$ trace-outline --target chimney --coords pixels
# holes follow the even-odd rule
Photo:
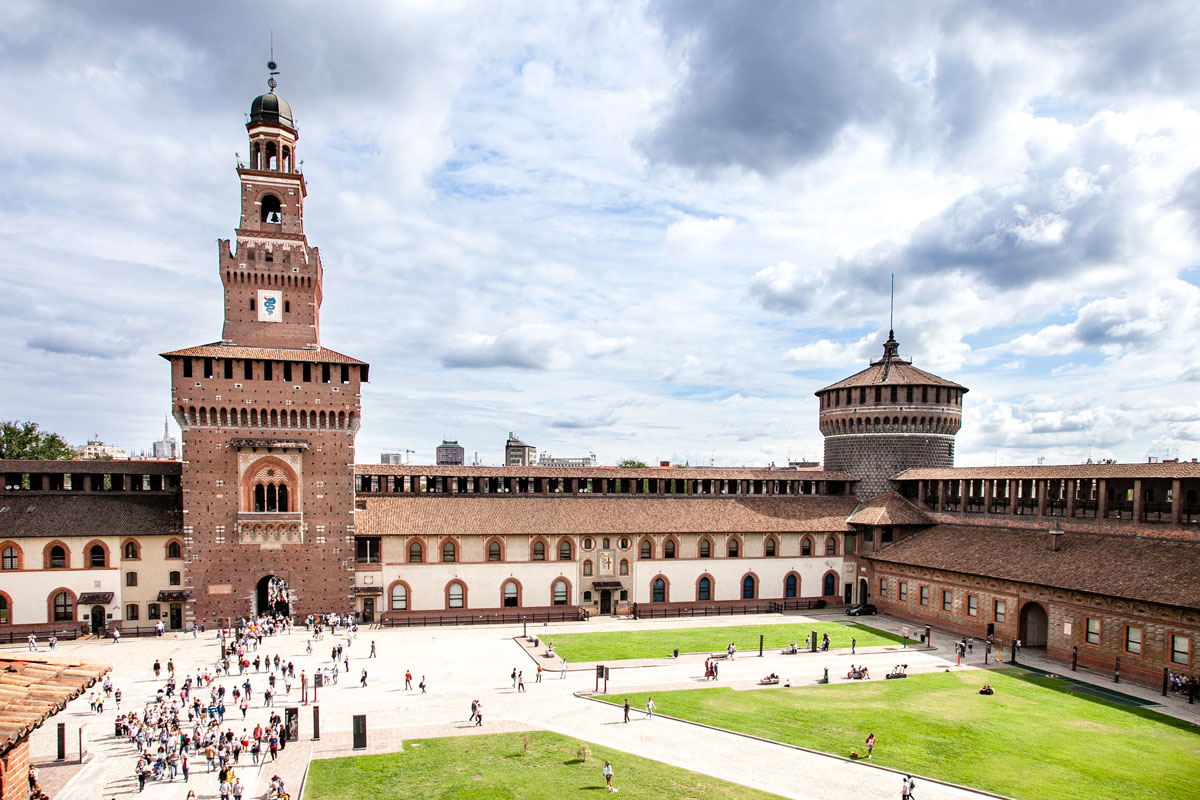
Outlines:
[[[1050,536],[1051,551],[1058,552],[1061,548],[1061,541],[1063,534],[1062,528],[1057,524],[1049,530]]]

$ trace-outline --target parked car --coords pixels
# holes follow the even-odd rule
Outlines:
[[[878,610],[875,605],[867,603],[861,603],[850,607],[846,610],[847,615],[853,616],[870,615],[878,614]]]

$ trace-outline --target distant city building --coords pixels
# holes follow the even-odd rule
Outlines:
[[[813,469],[817,468],[821,465],[818,461],[804,459],[800,460],[788,460],[788,467],[794,469]]]
[[[531,466],[536,465],[537,461],[536,449],[517,439],[514,432],[509,432],[505,450],[505,466]]]
[[[451,465],[460,466],[465,464],[465,448],[458,444],[457,440],[452,441],[448,440],[444,440],[436,449],[436,465]]]
[[[128,460],[129,456],[128,451],[124,448],[107,445],[99,439],[99,435],[94,433],[94,437],[85,445],[74,448],[80,460],[99,459]]]
[[[547,452],[542,452],[539,457],[537,463],[538,466],[570,467],[592,467],[597,466],[597,458],[594,452],[589,452],[588,456],[584,457],[566,458],[559,458],[553,457]]]
[[[380,457],[380,464],[385,465],[404,465],[404,454],[400,452],[394,452],[392,453],[382,453]]]
[[[162,439],[152,443],[152,457],[157,460],[178,460],[180,456],[179,442],[169,435],[169,422],[164,418],[164,435]]]

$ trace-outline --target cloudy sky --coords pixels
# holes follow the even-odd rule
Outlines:
[[[0,318],[0,418],[32,419],[78,443],[91,435],[138,450],[160,435],[171,392],[163,351],[219,339],[222,308],[215,239],[232,236],[239,213],[235,153],[246,154],[245,113],[264,86],[271,33],[282,94],[295,108],[308,187],[307,234],[324,256],[323,344],[372,363],[357,460],[376,461],[381,450],[410,449],[426,463],[443,435],[498,464],[508,430],[550,454],[757,465],[822,454],[813,391],[865,367],[887,337],[889,274],[896,278],[895,335],[915,364],[968,386],[958,464],[1072,463],[1091,458],[1200,457],[1200,16],[1191,2],[1121,3],[567,3],[66,3],[8,0],[0,5]]]

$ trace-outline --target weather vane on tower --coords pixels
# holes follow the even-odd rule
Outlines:
[[[271,92],[273,93],[278,84],[274,76],[279,74],[276,63],[273,57],[273,31],[270,40],[270,56],[267,65],[269,72],[269,77],[267,84]]]

